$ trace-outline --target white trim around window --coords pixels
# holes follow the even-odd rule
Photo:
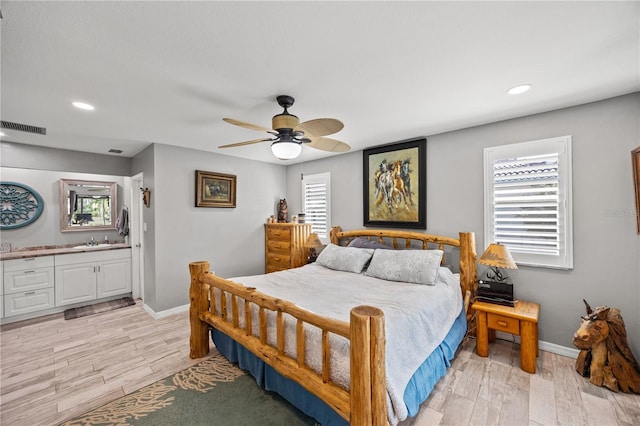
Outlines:
[[[484,223],[485,247],[494,242],[506,245],[517,264],[550,268],[569,269],[573,268],[572,200],[571,135],[555,138],[484,148]]]

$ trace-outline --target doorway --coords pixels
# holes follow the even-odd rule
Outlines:
[[[143,201],[141,192],[141,188],[144,188],[143,181],[143,172],[134,175],[131,179],[131,197],[130,204],[131,208],[129,222],[130,223],[129,232],[130,243],[132,250],[132,297],[135,299],[139,298],[144,300],[144,248],[143,243],[144,239],[143,228]]]

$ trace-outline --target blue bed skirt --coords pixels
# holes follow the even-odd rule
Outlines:
[[[349,424],[323,401],[296,383],[282,376],[252,353],[227,335],[213,328],[211,333],[214,344],[220,353],[234,363],[254,376],[258,385],[269,391],[276,392],[293,405],[309,416],[314,418],[323,426],[345,426]],[[439,379],[445,375],[452,359],[467,330],[466,313],[462,310],[445,339],[429,356],[419,368],[409,382],[404,393],[404,400],[408,410],[409,416],[414,416],[418,413],[420,404],[425,401]]]

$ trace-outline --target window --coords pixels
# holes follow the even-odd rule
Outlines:
[[[305,213],[305,222],[312,224],[312,232],[316,233],[324,244],[329,244],[329,235],[331,224],[331,218],[330,173],[321,173],[323,174],[304,175],[302,179],[302,187],[303,209]]]
[[[517,264],[566,269],[573,268],[572,234],[571,167],[571,135],[556,138],[485,148],[484,153],[485,196],[485,247],[494,242],[506,245]]]

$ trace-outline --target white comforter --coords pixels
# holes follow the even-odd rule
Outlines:
[[[231,278],[231,280],[250,287],[255,287],[261,292],[290,301],[307,310],[325,316],[348,322],[350,310],[355,306],[368,305],[380,308],[385,316],[386,350],[386,366],[389,422],[393,425],[406,418],[408,413],[403,398],[404,391],[411,377],[432,351],[442,342],[462,308],[462,302],[458,277],[445,268],[440,268],[436,284],[432,286],[388,281],[357,274],[332,270],[316,264],[311,264],[302,267],[264,275]],[[331,374],[332,380],[345,388],[349,388],[349,342],[340,336],[332,335],[330,340],[332,353]],[[321,342],[319,330],[314,327],[306,327],[306,360],[309,366],[317,371],[321,370]],[[286,329],[285,353],[295,357],[295,324],[291,320]],[[276,334],[274,316],[269,319],[268,342],[275,345]],[[258,320],[253,321],[254,335],[258,334]]]

